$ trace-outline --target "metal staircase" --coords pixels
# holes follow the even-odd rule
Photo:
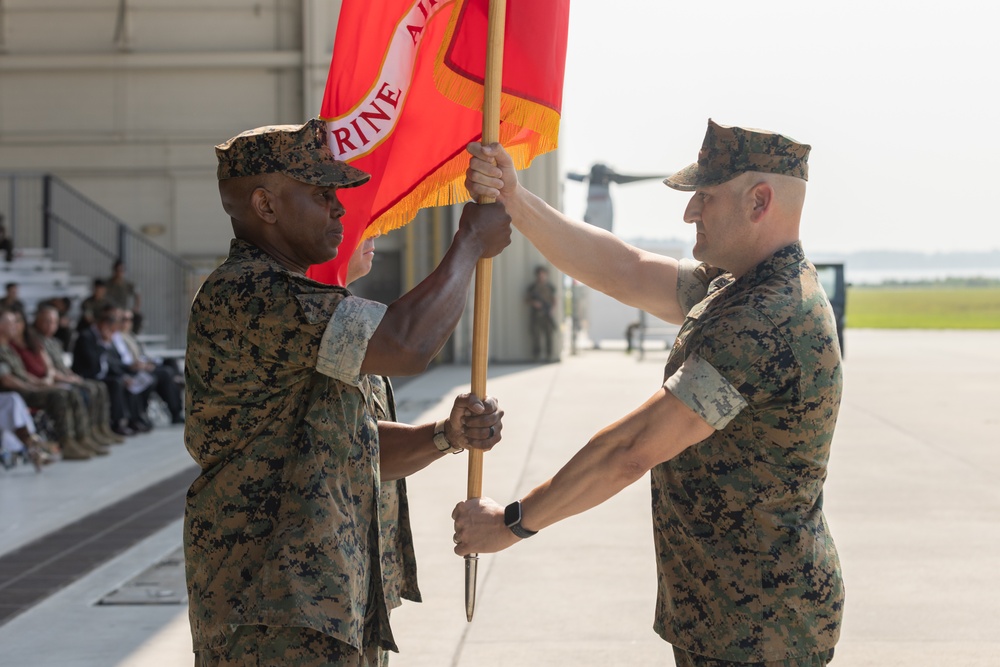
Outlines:
[[[92,279],[109,277],[114,261],[120,257],[125,264],[128,278],[142,293],[143,333],[161,337],[169,348],[184,349],[189,308],[200,279],[194,268],[179,257],[153,243],[54,175],[0,173],[0,212],[4,217],[8,235],[12,238],[17,249],[43,249],[33,266],[40,272],[52,271],[52,296],[61,295],[78,297],[82,288],[89,295]],[[24,276],[26,250],[11,263],[0,261],[8,270],[17,269],[17,276]],[[32,294],[38,289],[37,281],[32,281]],[[11,273],[11,281],[18,281]]]

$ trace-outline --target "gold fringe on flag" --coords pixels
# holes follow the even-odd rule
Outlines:
[[[464,184],[466,171],[469,163],[469,154],[463,150],[426,176],[419,185],[389,208],[376,216],[366,229],[363,239],[381,235],[402,227],[411,222],[418,211],[423,208],[442,206],[471,201],[471,196]],[[527,167],[533,158],[545,151],[538,151],[539,135],[507,124],[501,124],[500,139],[519,170]],[[524,139],[521,143],[512,143]]]

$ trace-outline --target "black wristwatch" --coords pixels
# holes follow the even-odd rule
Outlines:
[[[535,535],[538,531],[531,531],[522,526],[522,510],[521,501],[517,500],[507,505],[504,511],[504,523],[517,537],[524,539]]]

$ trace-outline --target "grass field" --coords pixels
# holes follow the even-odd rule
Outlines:
[[[959,286],[933,283],[916,285],[860,286],[848,288],[846,310],[846,327],[851,328],[916,329],[1000,329],[1000,284]]]

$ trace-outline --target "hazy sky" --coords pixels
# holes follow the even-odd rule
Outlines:
[[[824,2],[805,0],[710,1],[636,0],[573,0],[560,143],[562,171],[587,171],[594,162],[604,162],[621,173],[665,174],[696,160],[709,116],[720,123],[776,130],[811,145],[809,188],[801,237],[811,254],[864,250],[965,251],[1000,249],[1000,38],[996,33],[1000,12],[994,2],[964,0],[899,2],[883,0]],[[689,196],[654,181],[612,186],[618,236],[694,239],[681,216]],[[582,218],[586,193],[583,183],[567,182],[564,203],[569,214]]]

